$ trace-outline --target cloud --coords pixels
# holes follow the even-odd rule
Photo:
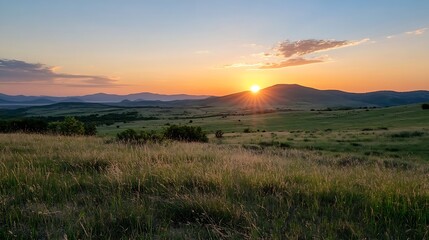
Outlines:
[[[38,83],[63,84],[73,86],[73,85],[80,86],[94,87],[109,86],[115,85],[115,79],[102,76],[82,75],[60,73],[54,72],[60,68],[58,67],[52,67],[39,63],[29,63],[18,60],[0,59],[0,82],[5,83]]]
[[[326,56],[320,57],[322,56],[315,57],[308,59],[307,55],[340,48],[354,46],[370,41],[369,37],[361,40],[356,41],[340,40],[342,41],[332,40],[323,40],[311,39],[295,41],[286,40],[277,44],[277,46],[273,48],[271,52],[263,52],[250,55],[250,56],[259,58],[261,62],[255,63],[237,63],[223,66],[226,68],[246,68],[269,69],[274,69],[290,67],[318,63],[325,62],[330,58]]]
[[[413,31],[405,32],[405,34],[410,35],[421,35],[425,33],[428,28],[421,28]]]
[[[323,40],[309,39],[307,40],[291,41],[287,40],[280,43],[278,45],[275,49],[277,56],[282,56],[286,58],[297,56],[302,56],[317,52],[325,51],[344,47],[353,46],[360,44],[369,40],[370,39],[364,39],[360,41],[349,41],[345,40],[341,41],[331,40]]]
[[[225,65],[224,68],[258,68],[264,65],[263,63],[237,63],[233,64]]]
[[[325,61],[321,59],[311,59],[297,58],[293,58],[277,63],[267,63],[262,66],[259,67],[259,69],[273,69],[289,67],[294,66],[305,65],[307,64],[320,63]]]

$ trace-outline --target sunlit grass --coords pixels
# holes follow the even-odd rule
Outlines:
[[[77,239],[88,238],[180,238],[251,238],[256,239],[265,238],[290,239],[305,238],[356,239],[369,238],[422,239],[427,237],[429,220],[429,165],[423,162],[413,162],[404,167],[393,159],[373,156],[359,158],[344,153],[337,156],[330,156],[313,151],[275,148],[254,149],[236,145],[167,142],[162,144],[149,144],[142,146],[111,143],[101,138],[48,136],[12,134],[0,136],[0,239],[59,238]]]

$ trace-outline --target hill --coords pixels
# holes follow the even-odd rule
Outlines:
[[[116,107],[213,107],[251,109],[273,109],[277,108],[298,109],[348,108],[369,107],[383,107],[405,105],[425,102],[429,102],[429,91],[414,91],[408,92],[380,91],[364,93],[353,93],[336,90],[320,90],[295,84],[279,84],[263,89],[256,94],[249,91],[241,92],[219,97],[198,96],[181,94],[175,95],[164,95],[148,93],[144,93],[124,95],[96,94],[77,97],[64,97],[53,101],[51,97],[35,98],[30,96],[31,102],[25,102],[29,105],[39,105],[43,104],[56,103],[51,101],[68,102],[95,103],[96,102]],[[9,101],[4,95],[0,95],[0,104],[5,105],[18,103]],[[18,95],[11,99],[20,99]],[[146,98],[149,100],[140,100]],[[60,107],[66,105],[57,105]]]
[[[263,108],[286,107],[293,108],[308,108],[312,107],[316,108],[327,107],[370,107],[375,106],[380,107],[404,105],[429,101],[429,91],[396,92],[392,91],[381,91],[365,93],[352,93],[336,90],[320,90],[295,84],[279,84],[261,90],[259,93],[255,94],[249,91],[242,92],[220,97],[214,97],[199,101],[200,105],[221,106],[236,106],[248,108],[260,107]]]
[[[199,95],[177,94],[170,95],[145,92],[123,95],[101,93],[79,96],[56,97],[52,96],[34,96],[14,95],[0,94],[0,103],[6,104],[20,104],[24,103],[28,105],[35,105],[43,103],[49,104],[53,103],[64,102],[90,102],[111,103],[115,103],[120,102],[125,100],[134,101],[167,101],[184,100],[191,99],[189,100],[204,99],[210,97],[206,95]]]

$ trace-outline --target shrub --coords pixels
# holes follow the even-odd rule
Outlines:
[[[140,141],[141,143],[152,142],[160,143],[161,142],[164,140],[164,136],[163,135],[158,133],[154,131],[140,131]]]
[[[61,122],[57,121],[55,122],[50,122],[48,125],[48,131],[51,133],[55,134],[59,134],[60,132],[60,126]]]
[[[250,128],[246,128],[242,131],[245,133],[251,133],[251,132]]]
[[[140,138],[138,133],[135,130],[131,129],[126,129],[126,130],[121,132],[117,134],[116,139],[119,141],[129,143],[133,143],[133,142],[137,143],[138,142]]]
[[[224,132],[221,130],[217,130],[215,133],[216,138],[223,138],[223,136]]]
[[[126,130],[121,132],[117,134],[116,139],[121,142],[125,143],[142,144],[149,142],[162,142],[164,138],[163,137],[162,135],[158,134],[154,131],[146,132],[147,131],[142,131],[138,132],[132,129],[128,129]]]
[[[62,135],[83,135],[85,132],[84,124],[73,117],[65,117],[64,121],[59,124],[59,130]]]
[[[422,103],[421,107],[424,111],[425,110],[429,109],[429,104],[427,103],[423,104]]]
[[[164,133],[164,137],[169,139],[181,141],[187,141],[192,142],[190,141],[201,142],[208,142],[208,139],[206,135],[202,130],[201,127],[187,126],[182,126],[172,125],[166,129]]]
[[[92,123],[86,123],[88,124],[84,124],[84,134],[89,136],[93,136],[97,134],[97,132],[96,125]]]
[[[82,122],[73,117],[65,117],[64,121],[62,121],[50,122],[47,127],[47,129],[50,133],[64,135],[70,136],[73,135],[95,135],[96,133],[96,129],[95,125],[91,124],[86,125]]]

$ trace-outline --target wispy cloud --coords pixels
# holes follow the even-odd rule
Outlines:
[[[253,54],[250,56],[260,58],[262,62],[252,63],[236,63],[223,66],[226,68],[239,68],[274,69],[318,63],[326,62],[328,58],[326,57],[316,57],[308,58],[308,55],[331,50],[358,45],[370,41],[369,37],[364,39],[356,41],[340,40],[342,41],[333,40],[323,40],[311,39],[295,41],[286,40],[277,44],[270,52],[265,52]]]
[[[261,63],[236,63],[232,64],[224,65],[224,68],[258,68],[263,66],[265,64]]]
[[[296,66],[305,65],[307,64],[320,63],[325,61],[321,59],[311,59],[297,58],[293,58],[277,63],[267,63],[262,66],[258,67],[261,69],[273,69],[289,67]]]
[[[421,29],[417,29],[412,31],[405,32],[405,34],[410,35],[421,35],[425,33],[428,29],[429,28],[419,28]]]
[[[425,34],[429,28],[427,27],[423,27],[425,28],[421,28],[409,31],[404,32],[397,34],[386,36],[387,39],[391,39],[399,37],[408,35],[413,36],[417,36]]]
[[[276,55],[285,57],[286,58],[297,56],[302,56],[317,52],[325,51],[343,47],[351,46],[359,44],[355,41],[349,41],[323,40],[309,39],[307,40],[291,41],[287,40],[278,44],[278,45],[275,49]]]
[[[54,72],[60,68],[58,67],[52,67],[39,63],[28,63],[20,60],[0,59],[0,82],[5,83],[39,83],[62,84],[70,86],[76,85],[74,86],[98,87],[115,85],[116,80],[108,77],[101,76],[60,73]]]

